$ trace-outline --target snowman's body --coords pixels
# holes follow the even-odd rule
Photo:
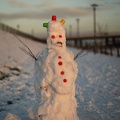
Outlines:
[[[39,107],[38,112],[38,119],[41,120],[79,120],[77,116],[76,108],[77,106],[75,96],[75,80],[77,76],[78,68],[77,70],[77,65],[74,60],[74,56],[72,52],[66,49],[66,44],[65,31],[61,23],[56,21],[50,21],[48,25],[48,38],[47,40],[48,44],[48,48],[38,55],[38,59],[36,62],[36,72],[39,70],[41,70],[42,79],[40,83],[40,90],[42,101],[42,102]]]

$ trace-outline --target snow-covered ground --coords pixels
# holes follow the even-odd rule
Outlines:
[[[78,64],[79,71],[78,76],[76,83],[76,96],[78,103],[78,115],[81,120],[120,120],[120,63],[120,59],[115,56],[112,57],[99,54],[94,55],[92,52],[87,55],[80,57],[76,60]],[[30,120],[29,113],[32,118],[31,108],[37,104],[36,93],[35,95],[34,84],[35,77],[34,74],[34,60],[28,56],[19,49],[19,46],[22,46],[20,42],[11,34],[0,31],[0,120],[15,120],[11,117],[18,119],[25,120]],[[30,47],[34,54],[36,54],[40,51],[44,49],[46,45],[30,40],[20,37],[20,39]],[[78,51],[77,49],[69,48],[76,54]]]

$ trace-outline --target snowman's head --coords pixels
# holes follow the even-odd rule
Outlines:
[[[64,20],[58,21],[56,20],[56,16],[52,16],[52,19],[48,24],[44,23],[44,26],[48,27],[47,28],[48,36],[47,40],[48,48],[53,49],[60,50],[64,50],[66,47],[66,43],[65,30],[63,26],[63,25],[65,21]]]

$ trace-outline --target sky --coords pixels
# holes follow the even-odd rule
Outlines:
[[[99,5],[96,9],[96,22],[97,30],[98,34],[100,32],[100,28],[104,31],[110,33],[120,33],[120,0],[0,0],[0,22],[8,25],[14,27],[12,28],[17,28],[17,24],[21,27],[19,29],[24,32],[31,34],[34,32],[34,35],[41,38],[46,36],[47,35],[46,28],[42,27],[44,22],[49,22],[51,19],[52,14],[57,16],[57,20],[60,21],[62,18],[66,21],[64,26],[67,32],[66,32],[68,37],[69,36],[71,32],[71,36],[76,36],[77,34],[77,24],[76,19],[80,18],[79,19],[79,29],[80,35],[85,35],[92,34],[93,32],[93,9],[90,5],[94,3]],[[72,29],[70,29],[70,24],[72,27]]]

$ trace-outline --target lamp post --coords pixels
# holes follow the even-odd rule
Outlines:
[[[79,36],[79,23],[80,19],[78,18],[76,19],[77,25],[77,38],[78,38],[79,38],[80,34]],[[78,39],[77,40],[76,38],[75,42],[75,46],[78,47]]]
[[[99,5],[95,4],[92,4],[91,7],[93,7],[93,20],[94,32],[94,42],[96,45],[96,7]]]
[[[0,19],[0,30],[2,30],[2,24]]]
[[[34,38],[34,29],[33,30],[32,28],[31,33]]]
[[[77,25],[77,37],[79,37],[79,23],[80,19],[78,18],[76,19]]]
[[[93,50],[95,54],[96,52],[96,7],[99,5],[95,4],[92,4],[91,6],[93,9],[93,21],[94,33],[94,47]]]
[[[69,25],[69,37],[72,37],[72,25]]]
[[[18,23],[17,28],[18,32],[19,31],[20,25]]]

